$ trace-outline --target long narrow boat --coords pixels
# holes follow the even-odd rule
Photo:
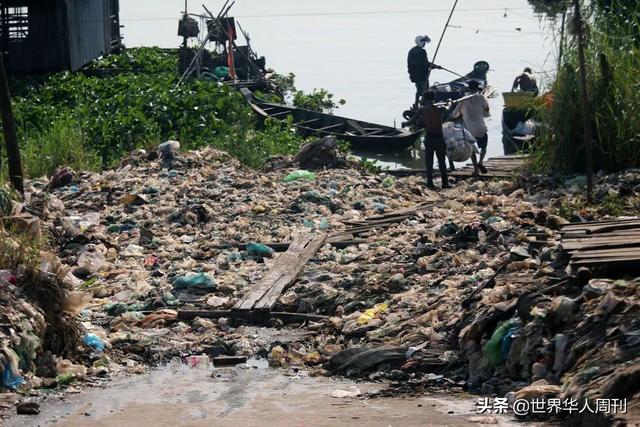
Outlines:
[[[259,99],[248,88],[241,88],[240,91],[256,114],[264,119],[269,118],[279,121],[285,121],[290,117],[299,134],[304,137],[315,135],[320,137],[333,136],[338,139],[349,142],[352,148],[379,151],[399,151],[412,147],[422,132],[410,132],[406,130],[357,120],[297,107],[283,105],[269,102]]]
[[[469,87],[469,83],[474,80],[480,83],[480,89],[483,94],[488,97],[492,94],[493,90],[488,84],[487,76],[490,66],[486,61],[479,61],[475,63],[472,71],[464,76],[447,83],[434,83],[429,89],[435,93],[435,103],[441,103],[451,101],[456,101],[471,94]],[[407,120],[402,124],[413,129],[418,129],[422,128],[417,111],[418,111],[415,105],[403,112],[403,117]]]
[[[490,66],[486,61],[479,61],[474,64],[473,70],[465,76],[459,78],[444,84],[436,83],[432,85],[430,89],[435,93],[436,102],[449,101],[449,100],[454,101],[470,94],[469,83],[473,80],[477,81],[480,85],[481,91],[486,91],[488,87],[487,76]]]

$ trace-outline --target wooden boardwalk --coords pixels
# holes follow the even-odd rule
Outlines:
[[[488,169],[488,173],[477,176],[476,179],[510,179],[516,176],[525,164],[528,157],[527,155],[512,155],[496,157],[485,160],[484,165]],[[474,170],[472,164],[469,163],[455,171],[449,173],[449,176],[459,179],[467,179],[474,178],[473,174]],[[387,171],[387,173],[396,176],[400,176],[421,175],[426,174],[426,170],[422,169],[416,169],[412,170],[403,170]],[[436,167],[434,174],[439,177],[439,172]]]
[[[632,219],[628,220],[616,220],[569,224],[565,225],[561,230],[562,240],[562,248],[571,256],[571,265],[575,267],[595,267],[618,266],[626,264],[637,264],[640,260],[640,219]]]

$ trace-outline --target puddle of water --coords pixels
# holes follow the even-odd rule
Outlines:
[[[70,427],[83,426],[183,426],[256,426],[275,425],[288,427],[323,426],[344,426],[373,427],[435,425],[477,426],[481,424],[468,421],[469,416],[474,414],[475,397],[462,400],[451,396],[440,398],[418,397],[368,398],[334,398],[358,390],[362,393],[374,392],[382,388],[381,384],[359,383],[337,378],[311,377],[306,374],[270,369],[265,359],[251,359],[244,365],[217,368],[207,367],[194,369],[178,363],[173,363],[144,375],[117,380],[104,389],[87,390],[80,394],[65,397],[50,397],[41,404],[41,414],[37,416],[16,416],[6,421],[10,427],[59,425]],[[498,425],[507,426],[508,421],[500,420]]]

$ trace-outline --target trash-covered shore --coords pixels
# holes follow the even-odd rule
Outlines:
[[[566,180],[532,177],[511,181],[461,181],[448,191],[430,192],[419,175],[400,178],[368,172],[343,160],[332,162],[333,169],[304,170],[290,159],[275,159],[262,171],[249,170],[223,152],[210,149],[181,153],[177,143],[169,143],[156,152],[135,151],[116,169],[100,173],[77,173],[64,169],[49,180],[30,181],[26,201],[5,218],[7,230],[17,223],[26,234],[44,234],[50,251],[35,254],[38,276],[29,275],[19,262],[0,267],[2,362],[1,404],[7,408],[19,402],[28,412],[31,396],[41,390],[70,388],[123,372],[135,374],[178,357],[190,365],[243,361],[243,357],[264,358],[274,367],[308,369],[312,375],[344,375],[391,382],[390,393],[442,389],[515,399],[554,398],[588,400],[626,398],[632,411],[640,372],[637,271],[620,269],[615,273],[570,268],[560,244],[560,228],[570,221],[602,219],[602,212],[579,207],[573,212],[567,203],[583,190],[579,179]],[[405,220],[372,226],[344,247],[327,240],[306,264],[293,284],[281,293],[273,311],[313,316],[289,319],[269,318],[261,327],[305,332],[288,341],[259,333],[234,316],[232,308],[284,254],[272,250],[273,243],[288,243],[296,232],[311,235],[340,232],[350,225],[398,211],[409,212]],[[599,177],[596,193],[606,201],[615,200],[618,216],[637,216],[640,171]],[[64,330],[77,332],[64,349],[45,332],[50,327],[47,309],[68,321]],[[45,280],[56,283],[57,305],[54,310],[32,287]],[[180,312],[217,312],[213,316],[188,318]]]

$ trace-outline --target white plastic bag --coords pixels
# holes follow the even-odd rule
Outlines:
[[[452,122],[447,122],[443,124],[443,135],[446,146],[446,154],[452,161],[459,162],[467,161],[477,149],[475,145],[476,139],[465,129],[463,127]]]

